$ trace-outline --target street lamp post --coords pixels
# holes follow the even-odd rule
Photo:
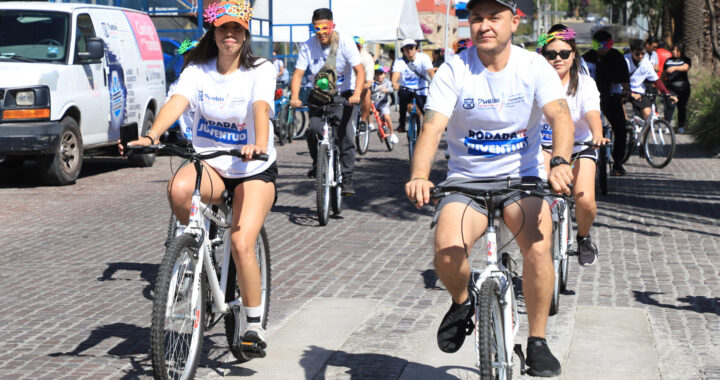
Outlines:
[[[452,0],[446,0],[446,9],[445,20],[444,41],[444,52],[445,52],[444,56],[446,56],[448,47],[448,42],[449,16],[450,8]]]

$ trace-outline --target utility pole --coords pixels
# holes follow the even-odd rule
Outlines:
[[[452,0],[445,0],[447,1],[446,6],[445,23],[444,38],[444,51],[447,55],[448,46],[448,42],[449,22],[449,15],[450,7]]]

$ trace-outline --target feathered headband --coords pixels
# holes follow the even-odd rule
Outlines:
[[[548,44],[555,39],[560,39],[564,41],[574,40],[576,36],[576,33],[574,29],[568,28],[569,29],[560,30],[547,34],[542,34],[538,37],[537,44],[537,48],[540,49]]]

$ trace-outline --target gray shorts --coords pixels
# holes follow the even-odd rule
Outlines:
[[[432,223],[433,227],[437,222],[442,208],[451,203],[461,203],[484,215],[488,216],[488,208],[485,201],[480,199],[474,199],[464,194],[458,193],[453,193],[441,199],[437,204]],[[489,182],[479,182],[462,178],[450,178],[437,185],[441,187],[458,187],[466,189],[470,191],[487,190],[500,190],[508,188],[508,180],[500,180]],[[517,202],[522,199],[533,195],[520,190],[510,190],[506,194],[493,196],[492,205],[492,209],[503,208],[512,203]],[[510,180],[510,185],[532,182],[542,184],[546,182],[536,177],[525,177],[521,179]]]

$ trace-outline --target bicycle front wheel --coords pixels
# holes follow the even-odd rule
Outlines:
[[[356,140],[356,147],[357,151],[360,155],[364,155],[367,151],[369,146],[370,134],[370,128],[369,123],[366,127],[365,131],[361,131],[357,130],[355,138]]]
[[[554,315],[558,313],[560,298],[559,300],[561,277],[561,265],[560,244],[564,244],[561,241],[560,230],[562,227],[560,222],[553,223],[552,241],[551,245],[553,261],[554,273],[553,294],[551,300],[549,315]]]
[[[385,143],[388,150],[389,151],[393,151],[395,146],[395,142],[391,141],[391,136],[390,131],[386,124],[383,123],[381,127],[385,136]]]
[[[264,227],[262,227],[256,241],[255,248],[256,259],[260,270],[261,290],[261,304],[263,307],[261,318],[262,327],[266,328],[269,312],[269,308],[271,288],[271,270],[270,253],[267,235]],[[224,316],[225,334],[231,354],[241,363],[247,361],[251,358],[243,352],[234,348],[235,328],[235,319],[231,311]],[[228,280],[225,291],[225,302],[227,303],[241,298],[237,278],[237,271],[233,259],[231,258],[228,270]],[[240,320],[246,324],[246,317],[244,307],[240,307],[242,314]],[[245,331],[246,325],[241,327],[241,331]]]
[[[673,158],[676,146],[676,140],[674,131],[668,122],[664,120],[655,120],[651,126],[646,131],[643,138],[643,146],[647,162],[654,168],[663,168],[669,164]]]
[[[318,149],[317,158],[316,189],[316,200],[318,220],[321,226],[327,225],[329,217],[330,202],[329,159],[328,145],[321,144]]]
[[[621,163],[626,163],[629,159],[635,150],[636,141],[634,133],[635,126],[631,121],[627,121],[626,128],[626,142],[625,151]]]
[[[193,235],[181,235],[172,241],[165,253],[155,285],[151,327],[151,354],[154,373],[156,379],[189,379],[194,377],[202,350],[203,336],[205,325],[205,310],[207,286],[204,276],[195,280],[198,250],[198,242]]]
[[[510,379],[512,369],[506,366],[507,360],[502,309],[499,302],[500,292],[497,282],[492,278],[488,278],[482,284],[477,304],[476,319],[476,335],[478,340],[478,344],[480,379],[486,380],[505,379]]]
[[[408,130],[409,148],[409,157],[411,161],[412,159],[417,139],[419,135],[420,123],[419,115],[416,113],[410,116],[410,125]]]
[[[599,192],[603,195],[607,195],[608,191],[608,160],[609,148],[605,147],[601,147],[598,152],[599,153],[597,173],[598,178]]]
[[[307,112],[300,109],[293,109],[294,128],[294,132],[293,139],[297,140],[305,137],[306,127],[306,122],[308,118]]]

